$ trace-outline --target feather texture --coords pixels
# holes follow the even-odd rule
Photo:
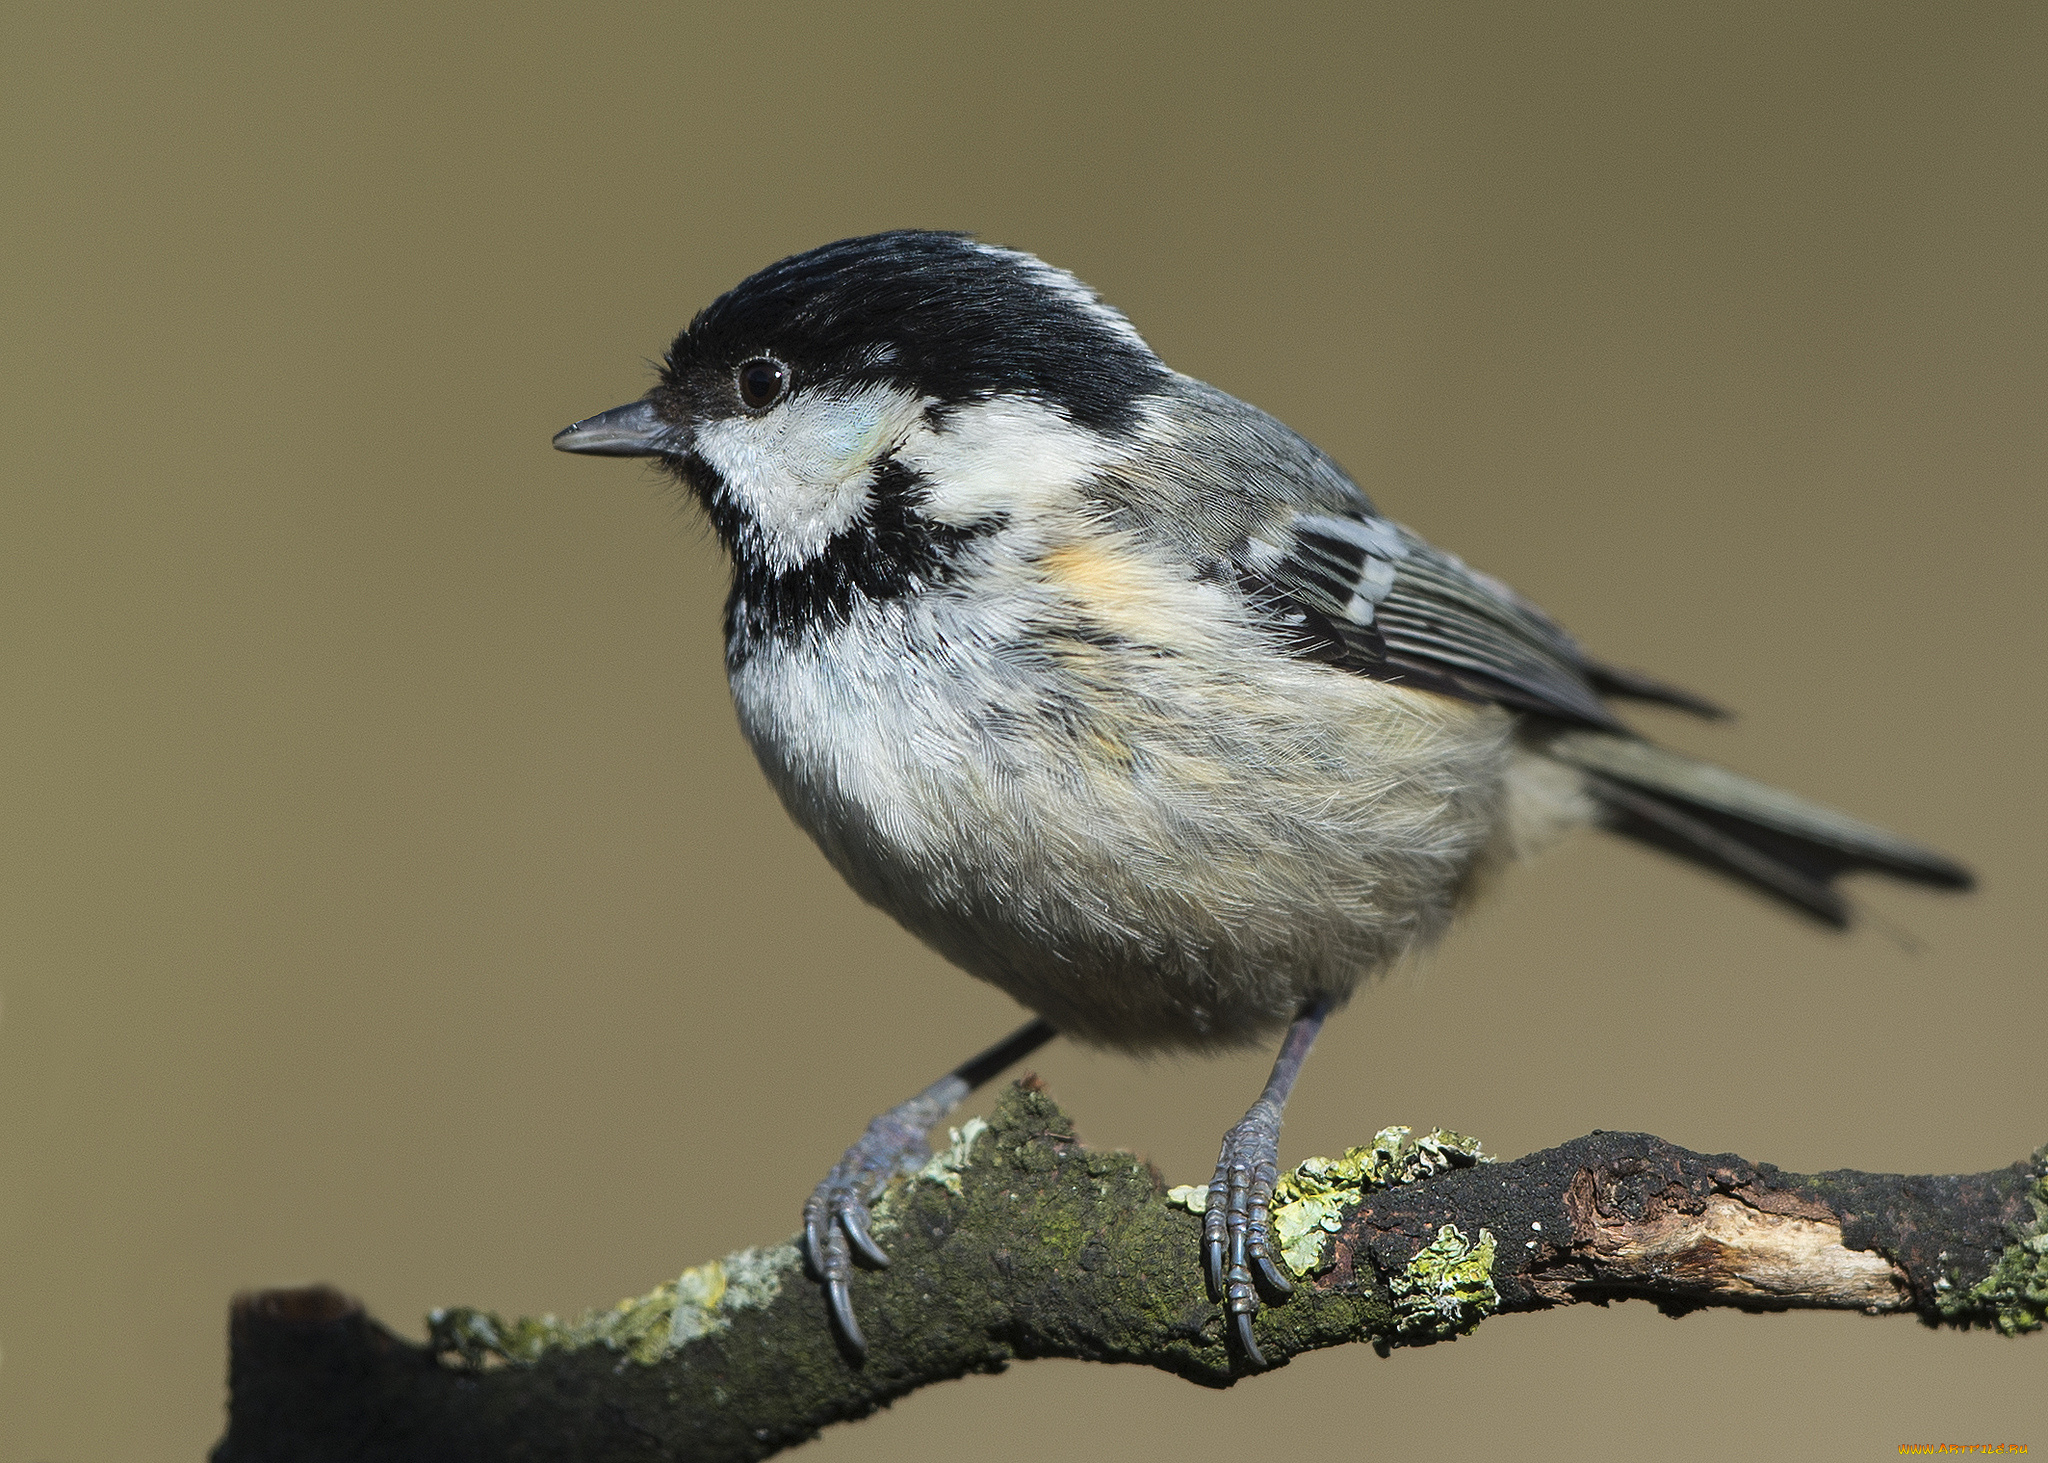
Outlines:
[[[1975,882],[1969,871],[1939,852],[1811,800],[1637,738],[1569,730],[1547,740],[1543,748],[1549,756],[1581,770],[1609,828],[1735,878],[1837,927],[1849,924],[1851,908],[1832,882],[1845,873],[1865,868],[1936,887],[1967,889]]]
[[[771,267],[709,307],[674,344],[646,412],[660,427],[645,439],[704,503],[736,566],[728,614],[728,669],[742,727],[788,809],[859,892],[966,969],[1010,992],[1069,1036],[1141,1050],[1229,1046],[1281,1028],[1310,1000],[1342,1001],[1360,982],[1434,940],[1495,871],[1594,821],[1736,878],[1831,924],[1849,918],[1835,878],[1860,867],[1955,887],[1969,878],[1953,861],[1866,823],[1642,742],[1606,703],[1613,696],[1720,714],[1694,694],[1591,658],[1561,626],[1508,587],[1385,517],[1334,461],[1270,415],[1163,365],[1125,321],[1067,274],[957,236],[908,233],[845,241]],[[749,405],[735,373],[765,358],[782,372],[784,395]]]

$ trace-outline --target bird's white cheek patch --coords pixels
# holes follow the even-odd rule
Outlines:
[[[1001,397],[949,411],[941,430],[920,424],[898,456],[924,479],[929,494],[926,514],[939,521],[962,527],[1002,514],[1021,520],[1037,510],[1071,503],[1074,489],[1115,461],[1128,448],[1069,421],[1054,409],[1021,397]]]
[[[820,553],[833,537],[854,525],[865,511],[877,463],[906,438],[918,421],[924,402],[899,388],[877,385],[846,393],[799,392],[763,415],[705,422],[696,429],[695,449],[717,473],[726,491],[746,515],[759,552],[777,571],[791,569]]]

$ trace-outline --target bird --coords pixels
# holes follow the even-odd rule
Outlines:
[[[1814,802],[1652,743],[1622,721],[1614,702],[1656,703],[1715,718],[1719,707],[1665,681],[1597,659],[1530,601],[1383,514],[1335,461],[1271,415],[1166,365],[1124,315],[1066,270],[961,232],[898,230],[831,242],[768,265],[704,307],[670,345],[644,397],[565,427],[552,442],[567,453],[652,458],[702,508],[731,562],[723,657],[740,726],[785,808],[856,892],[964,971],[1005,991],[1033,1015],[1020,1029],[873,1121],[804,1204],[803,1249],[838,1337],[856,1360],[867,1350],[852,1293],[858,1266],[887,1266],[867,1208],[889,1180],[926,1162],[929,1131],[970,1092],[1057,1036],[1126,1053],[1206,1053],[1280,1039],[1270,1081],[1222,1142],[1199,1240],[1206,1285],[1244,1366],[1266,1367],[1251,1318],[1294,1288],[1269,1230],[1286,1098],[1322,1025],[1363,983],[1430,946],[1507,869],[1582,827],[1598,827],[1679,856],[1826,925],[1847,927],[1854,912],[1836,879],[1861,869],[1958,890],[1973,876],[1948,856]]]

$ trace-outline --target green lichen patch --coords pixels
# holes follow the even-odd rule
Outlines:
[[[1446,1129],[1434,1129],[1418,1140],[1405,1125],[1383,1128],[1369,1144],[1350,1148],[1340,1158],[1312,1157],[1276,1181],[1271,1211],[1272,1223],[1288,1266],[1299,1276],[1326,1270],[1333,1261],[1328,1239],[1342,1228],[1345,1209],[1354,1207],[1366,1192],[1414,1182],[1449,1170],[1492,1161],[1476,1139]],[[1206,1210],[1209,1189],[1205,1186],[1178,1186],[1168,1191],[1167,1201],[1198,1215]]]
[[[1966,1325],[1976,1323],[1989,1324],[2008,1336],[2040,1329],[2048,1322],[2048,1175],[2038,1179],[2028,1198],[2033,1214],[1984,1279],[1966,1290],[1959,1287],[1951,1274],[1936,1279],[1937,1306],[1943,1318]],[[2048,1148],[2035,1156],[2037,1172],[2048,1158]]]
[[[1406,1126],[1382,1128],[1370,1144],[1349,1149],[1341,1159],[1309,1159],[1276,1184],[1276,1202],[1290,1202],[1294,1194],[1309,1195],[1346,1185],[1364,1189],[1389,1188],[1427,1178],[1453,1169],[1494,1161],[1483,1153],[1479,1140],[1446,1129],[1434,1129],[1418,1140]]]
[[[644,1365],[656,1363],[680,1347],[727,1327],[735,1311],[768,1305],[799,1261],[794,1245],[749,1250],[684,1271],[676,1280],[607,1310],[592,1310],[566,1322],[551,1314],[507,1320],[491,1312],[464,1307],[437,1309],[427,1317],[432,1351],[448,1365],[469,1369],[536,1362],[549,1354],[603,1347]]]
[[[958,1198],[963,1192],[960,1174],[966,1170],[972,1160],[972,1151],[977,1141],[989,1131],[989,1125],[980,1117],[969,1118],[962,1127],[950,1129],[950,1146],[935,1155],[916,1175],[921,1181],[939,1184]]]
[[[1412,1340],[1441,1339],[1469,1332],[1486,1316],[1497,1310],[1501,1300],[1491,1278],[1496,1242],[1490,1231],[1481,1227],[1476,1243],[1451,1224],[1440,1228],[1436,1239],[1422,1249],[1401,1274],[1387,1277],[1395,1305],[1397,1334]]]
[[[1357,1197],[1355,1192],[1347,1194],[1334,1192],[1306,1197],[1273,1211],[1272,1220],[1275,1236],[1280,1244],[1283,1259],[1295,1275],[1308,1275],[1327,1267],[1326,1239],[1341,1228],[1343,1206]]]

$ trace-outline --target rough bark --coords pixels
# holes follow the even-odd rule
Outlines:
[[[434,1313],[427,1346],[398,1338],[333,1289],[240,1296],[231,1313],[230,1424],[213,1460],[407,1460],[758,1459],[931,1383],[1043,1355],[1151,1365],[1212,1387],[1243,1377],[1196,1266],[1200,1221],[1130,1154],[1089,1152],[1051,1100],[1028,1080],[1005,1094],[990,1125],[978,1125],[877,1206],[877,1232],[895,1259],[888,1271],[862,1273],[855,1292],[872,1349],[860,1364],[843,1353],[791,1247],[746,1252],[697,1268],[614,1311],[512,1322],[470,1309]],[[1482,1161],[1470,1141],[1436,1133],[1418,1143],[1391,1129],[1341,1160],[1311,1160],[1288,1179],[1290,1252],[1305,1280],[1290,1303],[1261,1313],[1256,1332],[1269,1360],[1357,1340],[1383,1348],[1455,1337],[1491,1314],[1640,1296],[1674,1312],[1719,1304],[1753,1310],[1811,1307],[1913,1313],[1927,1323],[2037,1330],[2048,1300],[2048,1148],[2006,1169],[1970,1176],[1794,1175],[1730,1155],[1700,1156],[1647,1135],[1600,1132],[1512,1162]]]

